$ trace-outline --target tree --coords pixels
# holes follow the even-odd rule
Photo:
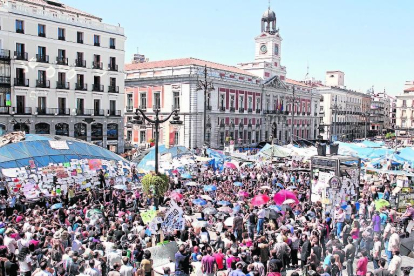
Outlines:
[[[168,177],[164,174],[158,174],[158,175],[153,172],[150,173],[145,175],[142,179],[141,184],[142,182],[143,191],[146,195],[150,195],[156,197],[156,198],[164,196],[165,192],[167,192],[167,191],[169,187],[169,181]]]
[[[395,133],[392,133],[390,132],[386,134],[385,137],[387,139],[391,139],[395,137]]]

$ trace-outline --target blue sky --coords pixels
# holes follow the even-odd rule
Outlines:
[[[412,12],[414,8],[414,1],[410,0],[387,1],[383,0],[348,0],[344,1],[312,0],[298,0],[290,1],[272,0],[271,5],[277,16],[277,24],[283,39],[282,50],[282,65],[286,66],[289,78],[303,80],[308,63],[310,68],[310,75],[323,81],[326,70],[341,70],[345,72],[345,81],[347,88],[364,91],[374,85],[376,92],[385,88],[388,93],[393,95],[401,93],[406,80],[414,80],[414,44]],[[126,48],[126,62],[130,61],[137,48],[151,60],[158,60],[188,57],[193,57],[231,65],[254,60],[254,37],[260,34],[260,19],[268,4],[268,0],[121,0],[115,1],[103,0],[61,0],[67,4],[103,18],[104,22],[112,24],[121,24],[125,29],[127,37]]]

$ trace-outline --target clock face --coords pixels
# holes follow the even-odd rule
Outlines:
[[[267,46],[265,45],[261,45],[260,50],[262,54],[263,52],[263,54],[267,52]]]

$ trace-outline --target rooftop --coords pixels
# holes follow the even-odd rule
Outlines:
[[[404,92],[414,92],[414,85],[413,87],[405,89]]]
[[[168,60],[145,62],[146,63],[128,64],[125,65],[125,70],[128,71],[141,70],[159,68],[165,68],[187,66],[207,66],[207,67],[219,70],[227,71],[239,74],[246,75],[256,78],[258,77],[251,73],[241,69],[234,66],[225,65],[209,61],[193,58],[185,58]]]
[[[97,17],[93,15],[82,11],[72,7],[66,5],[57,0],[14,0],[17,2],[25,3],[27,4],[40,6],[45,8],[52,9],[58,11],[70,13],[87,17],[101,21],[102,21],[102,18]]]
[[[301,86],[311,88],[313,87],[303,82],[294,80],[292,79],[286,78],[285,83],[290,84]]]

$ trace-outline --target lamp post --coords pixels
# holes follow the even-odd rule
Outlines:
[[[145,115],[144,110],[137,108],[132,123],[136,125],[141,125],[146,121],[150,123],[154,126],[155,130],[155,173],[158,174],[158,153],[159,133],[159,129],[161,124],[167,122],[173,115],[173,120],[169,122],[172,125],[182,125],[183,123],[184,122],[180,121],[180,117],[178,114],[179,110],[177,109],[173,110],[165,119],[160,119],[160,115],[161,111],[159,107],[154,105],[153,110],[155,114],[155,119],[151,119]]]
[[[215,89],[212,81],[208,81],[207,76],[207,65],[205,65],[204,70],[204,80],[199,80],[198,79],[196,91],[204,90],[204,110],[203,114],[204,118],[203,123],[203,142],[206,146],[207,145],[206,132],[206,124],[207,104],[207,96],[210,91],[214,91]]]

